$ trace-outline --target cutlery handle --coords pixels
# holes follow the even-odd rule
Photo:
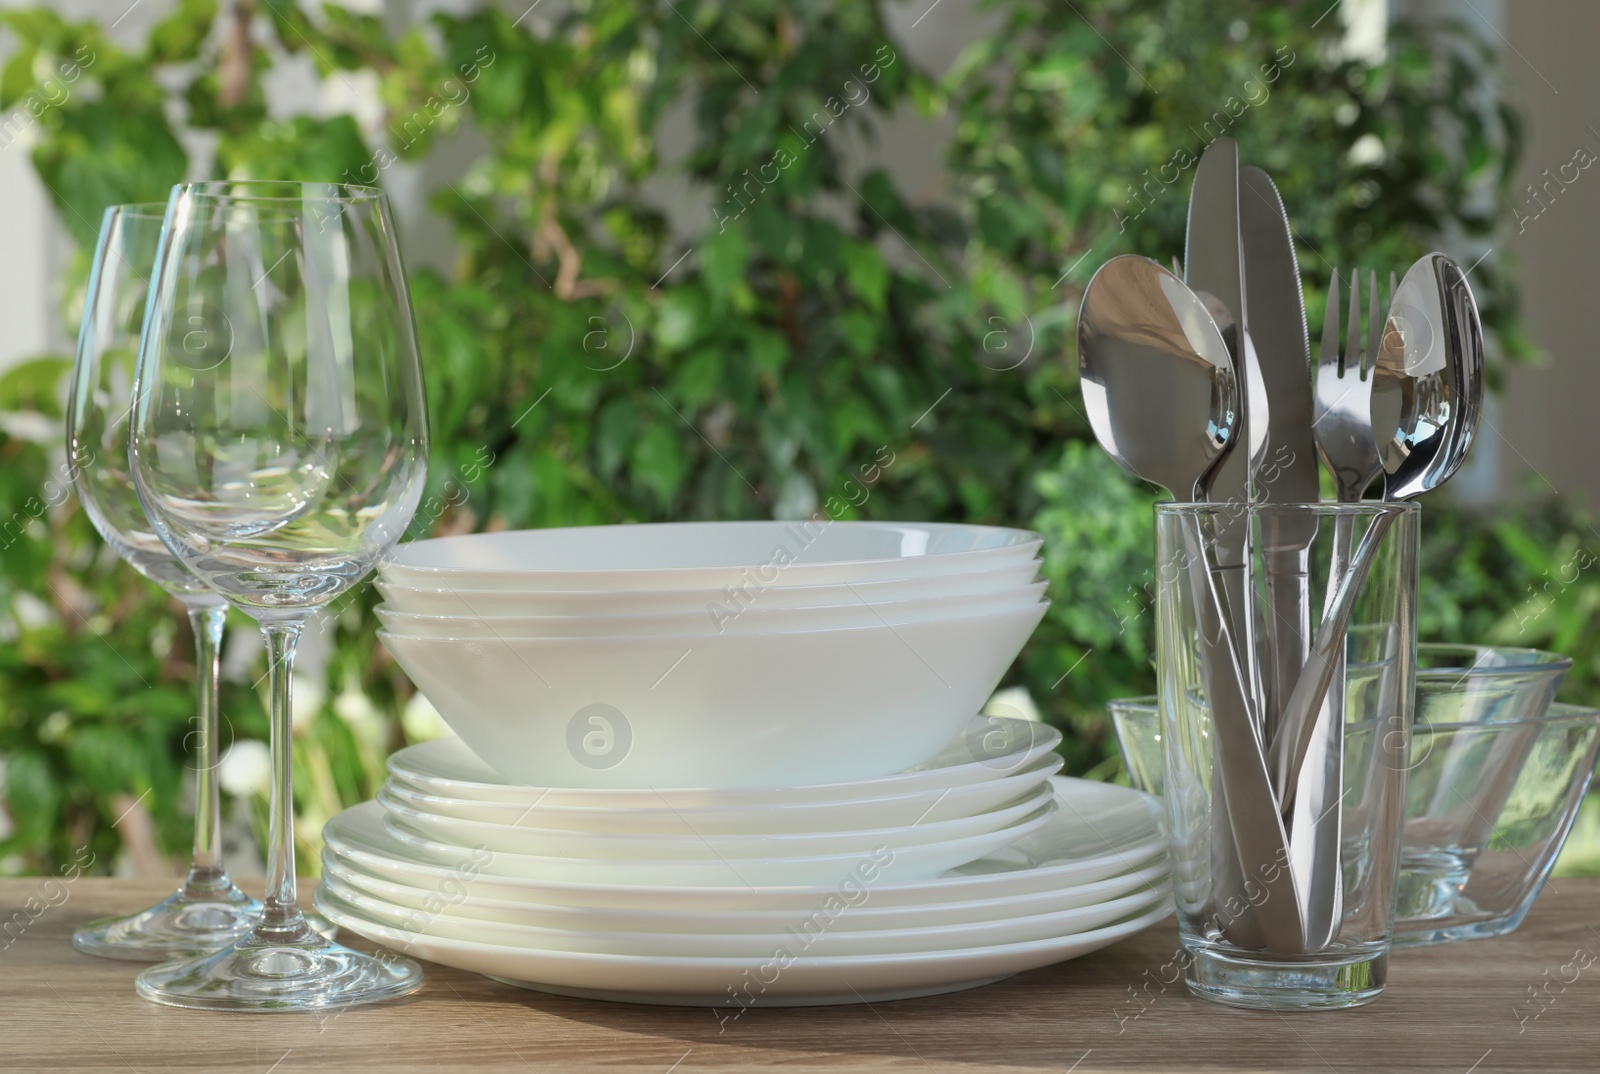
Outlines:
[[[1342,668],[1342,661],[1335,658],[1343,653],[1349,620],[1357,595],[1363,588],[1381,542],[1398,513],[1377,515],[1366,529],[1325,611],[1305,666],[1285,707],[1278,735],[1270,749],[1279,778],[1279,800],[1287,813],[1296,795],[1298,777],[1317,725],[1314,717],[1322,708],[1335,672]]]
[[[1213,795],[1223,814],[1212,817],[1214,862],[1223,849],[1217,846],[1219,834],[1231,839],[1237,868],[1214,874],[1214,879],[1238,890],[1217,893],[1241,897],[1247,912],[1239,914],[1229,923],[1238,943],[1292,954],[1304,949],[1305,939],[1295,882],[1290,867],[1287,835],[1275,801],[1258,730],[1239,657],[1206,552],[1205,536],[1198,516],[1184,533],[1192,563],[1188,574],[1195,611],[1196,628],[1203,646],[1200,673],[1212,715],[1214,772],[1214,786],[1226,789]],[[1248,884],[1253,879],[1266,894],[1258,901],[1250,899]],[[1223,576],[1247,574],[1241,564],[1217,569]]]

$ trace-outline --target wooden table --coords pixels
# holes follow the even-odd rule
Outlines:
[[[1510,937],[1400,953],[1393,959],[1389,992],[1373,1005],[1351,1011],[1290,1015],[1236,1011],[1197,1001],[1175,986],[1160,991],[1159,971],[1177,949],[1171,921],[1093,955],[962,994],[868,1006],[751,1010],[722,1026],[710,1009],[611,1004],[542,995],[429,963],[424,989],[398,1004],[315,1015],[232,1015],[165,1008],[139,1000],[131,987],[136,965],[96,959],[71,950],[69,933],[86,920],[147,905],[165,892],[162,884],[83,877],[60,889],[37,879],[0,880],[0,966],[0,1072],[236,1072],[291,1074],[308,1071],[472,1072],[616,1071],[685,1074],[782,1066],[784,1070],[1125,1072],[1284,1071],[1596,1072],[1600,1063],[1600,880],[1563,880],[1547,890],[1520,931]]]

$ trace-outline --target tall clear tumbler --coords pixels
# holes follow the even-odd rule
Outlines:
[[[1157,505],[1157,661],[1176,898],[1187,985],[1197,995],[1230,1005],[1271,1009],[1347,1007],[1374,1000],[1384,987],[1394,918],[1410,728],[1414,701],[1417,505],[1364,502],[1283,505],[1165,504]]]
[[[259,1011],[339,1007],[401,996],[419,986],[420,970],[409,960],[368,956],[327,941],[310,928],[297,906],[294,862],[290,687],[296,643],[307,616],[359,584],[402,534],[415,513],[425,478],[428,450],[424,388],[408,291],[388,202],[375,188],[322,183],[225,181],[177,186],[169,199],[137,364],[129,452],[134,484],[157,537],[187,569],[260,624],[270,660],[271,807],[265,905],[253,933],[215,955],[147,969],[135,982],[144,997],[176,1006]]]

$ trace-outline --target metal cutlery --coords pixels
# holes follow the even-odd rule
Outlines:
[[[1439,253],[1422,258],[1397,287],[1391,275],[1388,311],[1379,305],[1376,274],[1369,275],[1365,334],[1358,274],[1343,304],[1336,272],[1313,373],[1293,233],[1275,185],[1261,168],[1239,168],[1237,146],[1226,138],[1212,142],[1196,167],[1182,267],[1184,280],[1142,257],[1108,260],[1086,288],[1078,331],[1081,389],[1096,436],[1119,465],[1181,497],[1218,505],[1215,513],[1197,515],[1181,550],[1202,568],[1187,571],[1199,640],[1199,671],[1212,726],[1211,901],[1220,905],[1271,874],[1268,896],[1220,926],[1238,946],[1293,953],[1318,951],[1337,939],[1344,911],[1341,875],[1345,652],[1349,618],[1394,514],[1377,517],[1356,539],[1354,514],[1335,514],[1331,570],[1320,608],[1313,608],[1310,550],[1318,532],[1315,519],[1271,508],[1319,499],[1319,461],[1333,477],[1338,502],[1357,503],[1380,476],[1386,501],[1411,500],[1450,479],[1470,447],[1483,402],[1482,336],[1471,294],[1459,267]],[[1402,629],[1414,622],[1413,602],[1401,599]],[[1338,342],[1341,315],[1349,324],[1344,343]]]
[[[1187,492],[1202,501],[1215,474],[1234,446],[1239,427],[1236,380],[1224,338],[1199,297],[1154,261],[1130,255],[1112,259],[1095,274],[1085,291],[1078,327],[1080,381],[1091,425],[1104,449],[1125,469],[1176,494]],[[1185,553],[1204,568],[1184,572],[1191,581],[1199,634],[1206,648],[1202,664],[1203,684],[1211,709],[1217,770],[1213,846],[1219,849],[1211,882],[1223,901],[1244,889],[1243,877],[1258,877],[1267,894],[1250,914],[1233,914],[1226,928],[1238,943],[1296,950],[1304,943],[1298,897],[1290,870],[1281,866],[1288,860],[1287,835],[1275,804],[1244,671],[1227,611],[1206,551],[1210,540],[1198,525],[1186,537]],[[1168,390],[1151,392],[1152,383]]]

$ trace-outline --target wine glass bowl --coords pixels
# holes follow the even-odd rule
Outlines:
[[[137,350],[165,205],[110,206],[104,217],[89,279],[68,401],[67,444],[71,473],[79,498],[96,530],[124,561],[186,605],[196,641],[197,704],[195,841],[192,865],[179,890],[155,906],[130,916],[94,922],[74,932],[74,946],[88,954],[155,962],[215,950],[248,933],[261,906],[233,884],[222,867],[219,845],[220,803],[216,784],[217,742],[217,658],[226,610],[224,601],[178,561],[152,530],[134,487],[127,449]]]
[[[140,394],[141,415],[132,445],[136,481],[157,529],[188,568],[247,612],[296,615],[325,603],[361,580],[401,535],[421,498],[426,466],[425,403],[410,308],[387,204],[373,188],[279,182],[194,183],[174,197],[172,225],[157,286],[160,298],[144,345],[161,359]]]
[[[260,623],[268,648],[272,774],[265,905],[254,934],[209,957],[155,967],[140,974],[136,987],[147,999],[178,1006],[265,1012],[339,1007],[402,996],[420,985],[420,969],[407,959],[364,955],[326,940],[308,926],[296,903],[293,842],[290,687],[296,642],[307,616],[361,581],[402,535],[422,496],[428,452],[425,397],[410,303],[388,202],[376,188],[319,183],[223,180],[175,187],[169,201],[138,363],[128,452],[136,488],[156,534],[187,569]]]

